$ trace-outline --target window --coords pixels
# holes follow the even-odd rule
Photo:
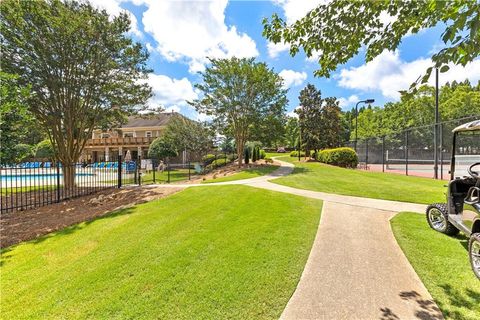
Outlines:
[[[150,131],[146,131],[145,135],[147,138],[151,138],[152,136],[152,132]]]
[[[110,134],[108,133],[101,133],[101,138],[103,139],[110,138]]]
[[[134,132],[124,132],[123,135],[124,138],[130,137],[134,137]]]

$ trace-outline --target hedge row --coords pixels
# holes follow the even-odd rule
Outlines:
[[[356,168],[358,164],[358,157],[356,153],[352,148],[342,147],[343,148],[326,149],[321,151],[316,155],[316,159],[321,162],[328,164],[348,168]]]

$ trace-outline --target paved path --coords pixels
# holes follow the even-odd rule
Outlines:
[[[339,195],[293,188],[272,183],[268,180],[291,173],[293,169],[293,164],[277,160],[282,166],[272,174],[256,178],[212,184],[191,184],[179,185],[184,187],[226,185],[239,184],[324,200],[320,224],[312,249],[298,285],[282,315],[281,319],[378,319],[387,320],[410,319],[443,319],[438,308],[399,247],[391,230],[389,221],[398,211],[424,212],[425,206],[409,203]]]

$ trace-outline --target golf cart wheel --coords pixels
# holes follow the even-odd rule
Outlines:
[[[459,231],[453,224],[448,221],[448,212],[447,205],[442,203],[435,203],[437,204],[432,204],[427,207],[426,214],[427,221],[431,228],[437,231],[451,236],[459,233]]]
[[[476,277],[480,279],[480,233],[473,233],[470,238],[468,247],[469,249],[469,255],[472,269],[476,276]]]

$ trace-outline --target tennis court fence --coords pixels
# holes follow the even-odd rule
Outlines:
[[[359,168],[367,170],[396,173],[418,176],[442,179],[448,179],[452,147],[452,130],[459,125],[475,120],[480,119],[480,114],[475,116],[471,116],[439,123],[437,129],[437,166],[435,166],[435,124],[424,126],[411,128],[398,132],[376,137],[360,138],[356,141],[348,141],[343,145],[356,149],[359,159]],[[471,141],[469,146],[463,148],[462,152],[468,152],[480,155],[480,139],[476,139]]]

